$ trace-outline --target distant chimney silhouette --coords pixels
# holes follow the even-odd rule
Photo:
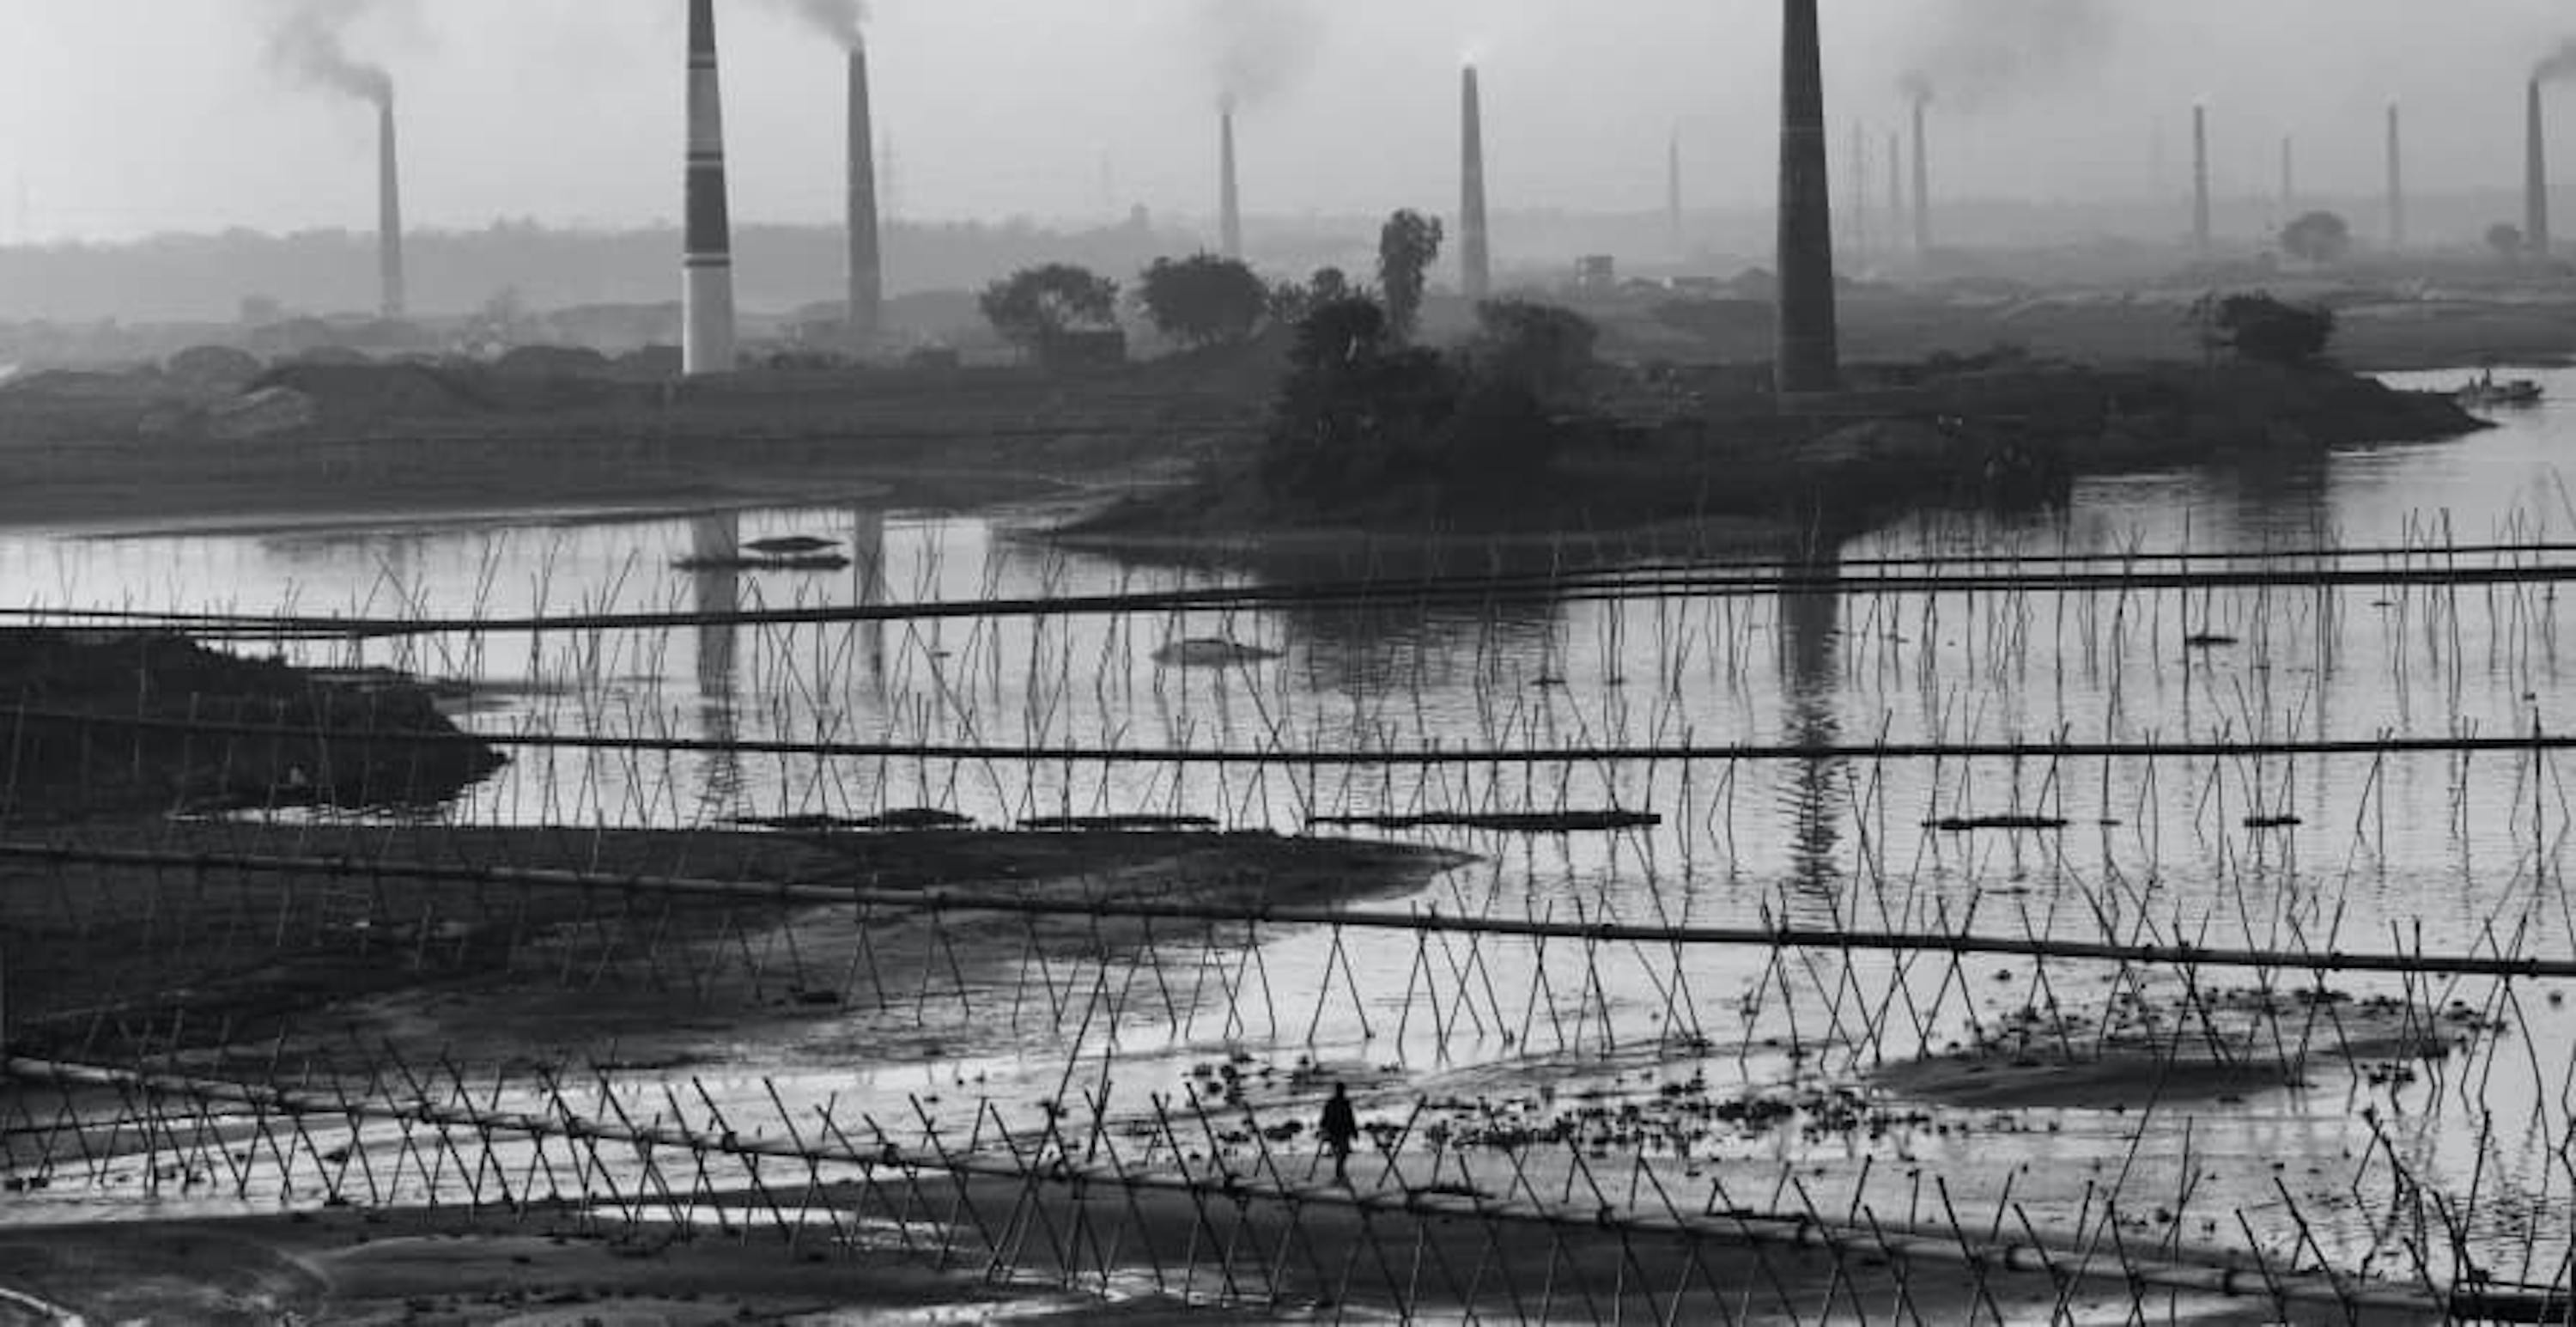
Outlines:
[[[1782,116],[1777,211],[1777,274],[1778,286],[1775,378],[1781,397],[1832,392],[1839,388],[1839,358],[1830,180],[1818,0],[1783,0]]]
[[[379,228],[381,307],[384,318],[397,321],[408,315],[397,125],[393,97],[388,91],[379,102]]]
[[[2552,253],[2550,190],[2544,98],[2541,80],[2533,78],[2527,89],[2526,238],[2529,253],[2536,258],[2547,259]]]
[[[1490,298],[1492,291],[1490,234],[1488,218],[1479,73],[1472,64],[1462,70],[1462,149],[1461,262],[1462,293],[1470,303],[1480,303]]]
[[[2212,247],[2211,177],[2206,106],[2196,104],[2193,110],[2194,191],[2193,218],[2193,242],[2195,254],[2204,259],[2210,255]]]
[[[1688,250],[1686,231],[1683,171],[1681,153],[1680,131],[1676,127],[1668,141],[1668,175],[1667,206],[1671,246],[1675,257],[1683,256]]]
[[[1929,255],[1933,245],[1930,174],[1928,159],[1928,97],[1916,97],[1912,109],[1913,167],[1912,228],[1913,246],[1918,257]]]
[[[847,205],[847,323],[853,349],[873,345],[883,332],[883,270],[870,84],[865,45],[854,44],[848,54]]]
[[[2387,238],[2391,249],[2402,248],[2407,244],[2407,220],[2403,173],[2403,149],[2401,107],[2393,101],[2387,109],[2386,152]]]
[[[1222,105],[1220,118],[1221,150],[1220,211],[1221,253],[1226,258],[1240,261],[1244,253],[1233,103],[1230,98]]]

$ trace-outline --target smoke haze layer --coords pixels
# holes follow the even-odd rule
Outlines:
[[[2533,77],[2543,82],[2558,82],[2576,79],[2576,37],[2569,37],[2535,66]]]
[[[862,44],[867,17],[867,7],[863,0],[781,0],[788,11],[829,39],[845,47],[854,48]]]
[[[1221,104],[1230,109],[1253,109],[1291,89],[1312,67],[1322,47],[1324,17],[1320,8],[1309,0],[1199,0],[1197,21],[1198,39],[1205,47]]]
[[[1900,92],[1910,103],[1938,99],[1955,109],[1973,112],[1998,108],[2027,93],[2073,78],[2104,63],[2117,38],[2116,10],[2110,0],[1930,0],[1921,7],[1913,47],[1918,52],[1900,83]]]
[[[347,46],[347,29],[369,8],[365,0],[298,0],[287,11],[269,40],[268,61],[282,76],[306,86],[350,96],[381,106],[391,104],[394,80],[384,66],[352,57]]]

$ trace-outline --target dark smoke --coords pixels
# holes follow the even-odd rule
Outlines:
[[[271,39],[268,51],[269,62],[282,74],[303,84],[357,98],[382,106],[391,103],[394,81],[384,67],[351,57],[346,44],[347,28],[369,7],[365,0],[300,0],[289,9]]]
[[[1978,111],[1998,106],[2036,87],[2078,76],[2100,63],[2116,40],[2116,5],[2110,0],[1931,0],[1921,6],[1915,59],[1899,85],[1908,102],[1928,102],[1936,96],[1957,110]]]
[[[1200,0],[1198,25],[1218,87],[1220,102],[1230,108],[1253,108],[1284,93],[1303,77],[1320,51],[1324,21],[1322,8],[1311,0]]]
[[[783,0],[790,12],[844,48],[856,48],[863,43],[868,10],[864,0]]]
[[[2535,66],[2533,77],[2543,82],[2553,82],[2576,79],[2576,37],[2571,37]]]

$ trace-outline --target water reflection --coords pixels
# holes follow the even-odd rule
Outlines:
[[[1778,641],[1787,737],[1792,744],[1823,747],[1840,744],[1842,729],[1838,710],[1841,625],[1840,554],[1834,546],[1804,550],[1787,564],[1778,605]],[[1813,757],[1792,764],[1784,794],[1790,815],[1790,882],[1795,895],[1832,911],[1840,895],[1837,855],[1841,843],[1842,797],[1848,762],[1838,757]]]
[[[690,524],[692,610],[703,619],[723,618],[743,611],[740,516],[729,512],[695,517]],[[740,626],[734,622],[701,620],[694,628],[695,674],[703,738],[724,747],[738,741],[738,658]],[[701,806],[716,816],[737,814],[743,786],[740,758],[728,749],[708,754],[702,774]]]
[[[887,513],[880,509],[860,509],[852,512],[850,549],[855,603],[863,607],[877,607],[889,602],[886,551]],[[888,624],[883,621],[865,621],[856,626],[871,696],[881,703],[884,699]]]

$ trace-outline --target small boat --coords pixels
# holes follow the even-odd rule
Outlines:
[[[2532,379],[2511,379],[2498,381],[2490,369],[2457,391],[2455,398],[2462,406],[2474,408],[2537,404],[2543,397],[2543,387]]]

